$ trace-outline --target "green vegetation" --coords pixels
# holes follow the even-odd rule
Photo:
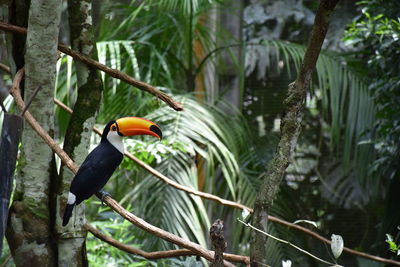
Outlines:
[[[312,0],[298,5],[295,11],[259,1],[244,4],[238,12],[245,14],[239,27],[240,37],[224,27],[219,16],[232,5],[231,1],[215,0],[165,0],[157,1],[116,1],[97,8],[97,54],[100,62],[159,88],[184,105],[184,111],[176,112],[153,96],[102,73],[104,90],[96,123],[100,128],[111,119],[134,115],[152,120],[162,127],[164,138],[161,142],[146,138],[125,140],[126,150],[179,184],[252,207],[260,184],[260,176],[275,152],[279,136],[279,124],[288,86],[295,78],[303,58],[310,25],[308,17],[316,11]],[[327,44],[319,58],[304,112],[302,129],[294,155],[270,214],[291,222],[302,220],[312,223],[306,226],[327,238],[336,233],[342,236],[346,247],[399,261],[399,235],[400,215],[398,211],[400,180],[400,23],[398,1],[369,0],[358,2],[347,16],[350,22],[334,46],[328,31]],[[242,211],[177,190],[163,183],[126,157],[104,189],[128,210],[158,227],[209,248],[208,229],[217,218],[224,220],[227,252],[249,256],[250,230],[236,220],[242,217]],[[121,218],[94,198],[86,201],[86,219],[105,234],[121,242],[149,252],[178,248],[139,229]],[[201,266],[206,263],[195,257],[183,257],[151,261],[119,250],[99,240],[89,233],[86,244],[90,266]],[[71,58],[64,55],[57,64],[56,97],[72,108],[77,98],[77,74]],[[269,233],[284,239],[325,259],[332,259],[330,249],[317,240],[278,224],[269,223]],[[268,239],[268,265],[281,266],[283,260],[290,259],[294,266],[320,266],[314,260],[294,249]],[[70,115],[56,107],[55,138],[62,143],[67,129]],[[338,262],[345,266],[367,266],[365,261],[344,252]],[[0,263],[8,261],[9,249],[5,247]],[[238,95],[239,105],[229,98],[229,94]],[[91,145],[96,145],[100,139],[93,133]],[[368,261],[369,266],[383,266]],[[11,107],[8,98],[5,106]]]
[[[259,182],[258,177],[272,155],[278,137],[272,126],[273,119],[253,108],[257,103],[252,86],[256,87],[268,80],[290,83],[299,67],[304,51],[304,43],[292,43],[281,40],[263,40],[256,45],[251,37],[246,48],[246,65],[236,65],[236,75],[240,76],[245,69],[249,80],[257,73],[259,82],[247,80],[241,90],[243,100],[250,99],[250,103],[234,107],[224,102],[222,93],[217,99],[208,96],[214,93],[206,87],[200,99],[215,99],[208,103],[196,101],[199,95],[195,88],[195,80],[206,67],[195,55],[194,43],[198,41],[205,47],[205,59],[218,67],[227,51],[231,61],[240,64],[233,51],[239,42],[229,38],[224,29],[213,33],[201,20],[209,22],[211,8],[229,4],[210,1],[150,1],[104,9],[97,46],[100,62],[121,70],[136,78],[158,86],[186,105],[184,113],[173,112],[154,98],[115,79],[105,76],[103,100],[98,122],[104,123],[111,118],[133,114],[146,117],[161,124],[166,138],[160,143],[145,145],[139,140],[128,140],[128,150],[167,176],[184,185],[252,206]],[[374,171],[388,166],[386,159],[396,161],[394,150],[398,141],[393,136],[395,129],[387,124],[397,122],[395,100],[387,92],[399,93],[394,88],[396,77],[385,75],[371,82],[377,67],[396,68],[399,57],[389,56],[398,52],[395,41],[398,22],[383,15],[370,15],[363,6],[376,4],[362,2],[363,15],[349,25],[343,40],[350,50],[344,53],[325,50],[320,57],[307,105],[303,131],[298,145],[294,163],[290,167],[278,198],[275,202],[272,214],[290,221],[305,219],[314,221],[320,226],[319,231],[328,237],[333,232],[342,234],[347,245],[367,252],[374,242],[384,244],[384,239],[374,234],[385,203],[381,193],[390,179],[382,179],[383,172]],[[107,187],[114,197],[131,206],[135,213],[157,226],[206,246],[208,228],[215,218],[225,218],[227,225],[228,247],[231,252],[248,253],[249,232],[234,220],[241,212],[173,189],[149,175],[128,160],[125,160]],[[110,234],[116,238],[126,231],[130,233],[129,239],[146,251],[171,249],[175,247],[123,223],[122,231],[114,229]],[[271,264],[275,265],[287,258],[305,267],[309,259],[282,245],[269,240],[269,255]],[[324,255],[329,251],[322,247],[316,248],[309,244],[310,239],[278,225],[270,224],[271,233],[286,237],[308,249]],[[68,88],[74,87],[75,78],[65,59],[59,77],[58,97],[65,101],[72,96]],[[100,226],[105,215],[98,216],[98,206],[90,204],[89,217],[100,219]],[[260,114],[265,120],[263,129],[256,119]],[[124,253],[113,250],[117,259],[124,259]],[[345,220],[351,220],[356,228],[355,233]],[[386,138],[392,140],[392,150],[386,146]],[[279,80],[270,77],[270,73],[278,74]],[[364,69],[365,61],[374,68]],[[383,105],[385,98],[390,99],[391,104]]]

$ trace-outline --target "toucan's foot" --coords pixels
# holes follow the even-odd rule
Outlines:
[[[107,192],[103,191],[99,191],[99,192],[101,196],[101,201],[102,205],[104,205],[104,201],[105,197],[109,196],[110,197],[112,196]]]

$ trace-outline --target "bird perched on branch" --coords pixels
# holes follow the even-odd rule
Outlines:
[[[114,121],[111,121],[105,126],[100,143],[86,158],[73,179],[68,196],[68,199],[63,218],[63,226],[67,225],[72,214],[74,206],[79,204],[101,190],[108,181],[112,174],[122,161],[124,152],[124,146],[121,138],[125,136],[146,135],[154,136],[160,139],[162,138],[161,128],[152,122],[142,118],[134,117],[125,117]],[[108,194],[101,191],[103,196]]]

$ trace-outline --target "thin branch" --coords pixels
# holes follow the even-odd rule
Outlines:
[[[54,99],[54,103],[60,107],[65,111],[69,113],[70,114],[74,113],[73,112],[73,110],[69,107],[59,100],[55,98]],[[95,131],[97,133],[95,129],[95,127],[93,127],[93,131]]]
[[[295,245],[290,242],[276,237],[251,225],[250,223],[246,223],[239,219],[237,220],[246,226],[252,228],[252,229],[261,233],[277,241],[281,242],[290,246],[298,250],[303,253],[304,253],[317,260],[324,263],[329,265],[332,266],[334,265],[339,267],[343,267],[344,266],[336,265],[335,264],[322,259],[303,249]]]
[[[89,57],[71,49],[67,46],[60,43],[58,46],[58,50],[70,56],[76,60],[78,60],[90,66],[98,69],[104,72],[113,77],[123,81],[139,89],[147,92],[155,96],[163,101],[177,111],[183,110],[182,104],[174,101],[170,96],[160,91],[151,85],[141,81],[137,80],[126,74],[118,70],[110,68]],[[27,34],[27,29],[13,25],[0,21],[0,29],[11,32],[21,34]]]
[[[151,234],[161,238],[169,242],[188,249],[196,253],[210,261],[213,261],[214,257],[214,252],[208,250],[200,246],[200,245],[184,239],[152,225],[148,223],[142,219],[127,211],[115,200],[108,196],[103,197],[103,202],[105,203],[124,218],[140,228]],[[248,261],[248,257],[242,256],[235,256],[241,258],[242,258],[242,262]],[[224,262],[224,266],[233,266],[233,265],[225,261]],[[101,197],[100,193],[95,194],[99,197]]]
[[[331,241],[320,235],[306,228],[296,224],[291,223],[276,217],[268,215],[268,219],[272,222],[278,223],[297,230],[302,232],[315,238],[325,243],[330,245]],[[393,260],[384,258],[366,253],[358,251],[345,247],[344,246],[344,251],[350,254],[368,259],[375,261],[380,262],[387,264],[392,264],[398,266],[400,266],[400,262],[398,261]]]
[[[144,251],[122,243],[104,234],[95,228],[94,226],[87,223],[83,226],[95,236],[105,242],[119,249],[129,253],[141,256],[147,259],[158,259],[175,257],[186,256],[192,256],[196,254],[190,250],[186,249],[172,250],[165,251],[149,252]]]
[[[181,103],[175,102],[170,96],[165,93],[160,91],[151,85],[141,81],[137,80],[126,74],[118,70],[113,69],[94,60],[82,54],[71,49],[65,45],[59,43],[58,49],[62,52],[88,65],[96,68],[104,72],[113,77],[123,81],[137,88],[147,92],[153,95],[166,103],[170,106],[177,111],[182,111],[183,107]]]
[[[26,111],[24,115],[25,118],[31,126],[42,138],[63,161],[65,165],[69,168],[75,173],[78,171],[78,167],[60,147],[48,134],[40,125],[32,115],[29,111]],[[26,106],[20,94],[19,84],[22,79],[24,75],[24,67],[16,73],[10,92],[13,97],[16,104],[20,110],[24,110]]]
[[[194,195],[207,199],[212,200],[223,205],[249,211],[250,212],[254,211],[252,209],[242,204],[232,201],[224,199],[212,194],[196,190],[186,186],[184,186],[167,177],[137,158],[129,152],[125,152],[125,155],[129,158],[134,161],[140,166],[146,170],[150,173],[157,177],[167,184],[172,186],[179,190],[181,190]]]
[[[200,197],[207,199],[212,200],[223,205],[243,210],[248,210],[251,214],[254,210],[242,204],[233,201],[227,200],[211,194],[196,190],[180,184],[167,177],[134,156],[130,152],[125,152],[125,156],[136,162],[137,164],[164,182],[169,185],[175,188]],[[302,232],[323,242],[327,244],[331,244],[330,240],[307,228],[284,220],[274,216],[268,215],[268,220],[272,222],[277,223]],[[344,251],[350,254],[386,264],[392,264],[400,266],[400,262],[376,256],[361,252],[345,247],[344,246]],[[54,99],[55,104],[56,104],[69,113],[73,113],[72,109],[67,106],[63,103],[57,99]],[[102,136],[102,131],[95,127],[93,127],[93,131],[97,133],[98,135]]]
[[[27,103],[25,107],[22,111],[20,115],[22,118],[29,107],[32,103],[37,94],[40,90],[42,87],[43,86],[38,86],[35,90],[31,97]]]
[[[144,258],[153,260],[157,259],[177,257],[184,256],[201,256],[196,253],[188,249],[182,249],[162,251],[148,252],[129,246],[118,241],[104,234],[98,230],[92,225],[88,224],[85,224],[84,227],[95,236],[105,242],[117,248],[126,252],[144,257]],[[234,262],[237,262],[246,264],[250,263],[247,261],[242,261],[245,259],[237,257],[237,255],[226,253],[223,254],[224,259]]]
[[[10,67],[4,64],[0,63],[0,70],[1,70],[7,73],[7,74],[11,74],[11,70]]]
[[[118,213],[123,217],[143,230],[161,238],[167,241],[188,249],[194,252],[210,261],[212,261],[214,257],[214,252],[208,250],[193,242],[184,239],[154,226],[139,218],[133,214],[127,211],[116,201],[107,195],[103,200],[109,207]],[[30,113],[29,111],[26,111],[24,117],[31,126],[60,158],[67,167],[71,169],[71,171],[75,173],[78,171],[78,167],[60,147],[47,133],[40,125]],[[11,94],[13,95],[15,102],[20,110],[23,110],[26,106],[20,94],[19,85],[14,81],[11,90]],[[249,258],[245,256],[233,255],[233,258],[243,262],[248,262]],[[23,68],[16,75],[16,79],[22,79],[23,73]],[[224,265],[227,266],[234,266],[225,260]]]

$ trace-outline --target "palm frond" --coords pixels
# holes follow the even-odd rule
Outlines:
[[[161,9],[169,11],[177,11],[181,14],[188,16],[192,13],[199,13],[209,8],[213,5],[218,4],[224,2],[220,0],[181,0],[183,1],[177,0],[159,0],[161,1],[156,1]]]
[[[239,169],[235,156],[235,147],[237,147],[237,142],[234,135],[227,134],[227,131],[234,133],[234,122],[227,122],[221,111],[209,106],[207,108],[188,98],[183,98],[179,100],[184,104],[185,109],[183,112],[171,113],[168,107],[158,109],[147,117],[163,125],[166,125],[164,131],[166,136],[170,136],[175,142],[179,142],[190,148],[195,153],[197,153],[207,160],[211,158],[210,163],[217,162],[220,168],[224,178],[232,195],[235,196],[235,187],[237,180]],[[211,176],[215,175],[215,172],[210,172]],[[191,154],[192,157],[196,154]]]
[[[360,149],[358,143],[363,140],[370,139],[364,134],[365,130],[372,126],[374,118],[375,110],[373,99],[368,90],[368,86],[356,73],[346,66],[344,58],[338,54],[330,52],[323,51],[320,55],[316,68],[316,75],[311,94],[315,97],[320,97],[321,102],[325,119],[330,125],[331,140],[335,144],[337,149],[343,157],[345,166],[365,166],[367,159],[361,151],[367,149],[367,145]],[[293,69],[299,70],[300,64],[305,52],[304,46],[281,41],[263,41],[261,46],[257,45],[250,45],[247,52],[253,60],[247,63],[247,74],[255,71],[264,72],[257,76],[264,77],[263,73],[268,69],[279,71],[284,71],[276,66],[277,61],[283,60],[286,70],[292,74]],[[365,179],[367,174],[360,169],[359,177]],[[259,55],[266,53],[268,58],[273,60],[267,60]],[[373,147],[369,146],[370,152]]]
[[[137,140],[131,140],[127,142],[128,146],[127,150],[134,152],[139,158],[145,159],[151,163],[157,162],[156,166],[157,170],[181,184],[198,190],[198,171],[195,159],[196,153],[206,160],[206,184],[204,188],[213,193],[221,192],[231,199],[235,199],[239,196],[246,200],[255,195],[250,189],[247,196],[241,191],[239,176],[242,172],[239,165],[240,147],[249,147],[246,139],[245,128],[239,118],[228,116],[214,107],[202,105],[188,97],[175,97],[186,106],[184,112],[171,112],[169,107],[161,107],[145,117],[156,122],[162,127],[165,138],[161,144],[143,143]],[[215,206],[213,202],[205,202],[200,198],[178,190],[162,183],[147,173],[131,166],[132,162],[124,162],[109,185],[116,197],[123,196],[121,202],[125,204],[132,204],[135,213],[161,228],[205,246],[210,225],[209,213],[205,206]],[[152,250],[171,248],[169,244],[147,235],[136,233],[138,238],[142,239],[145,247]],[[219,183],[218,189],[212,183]]]

